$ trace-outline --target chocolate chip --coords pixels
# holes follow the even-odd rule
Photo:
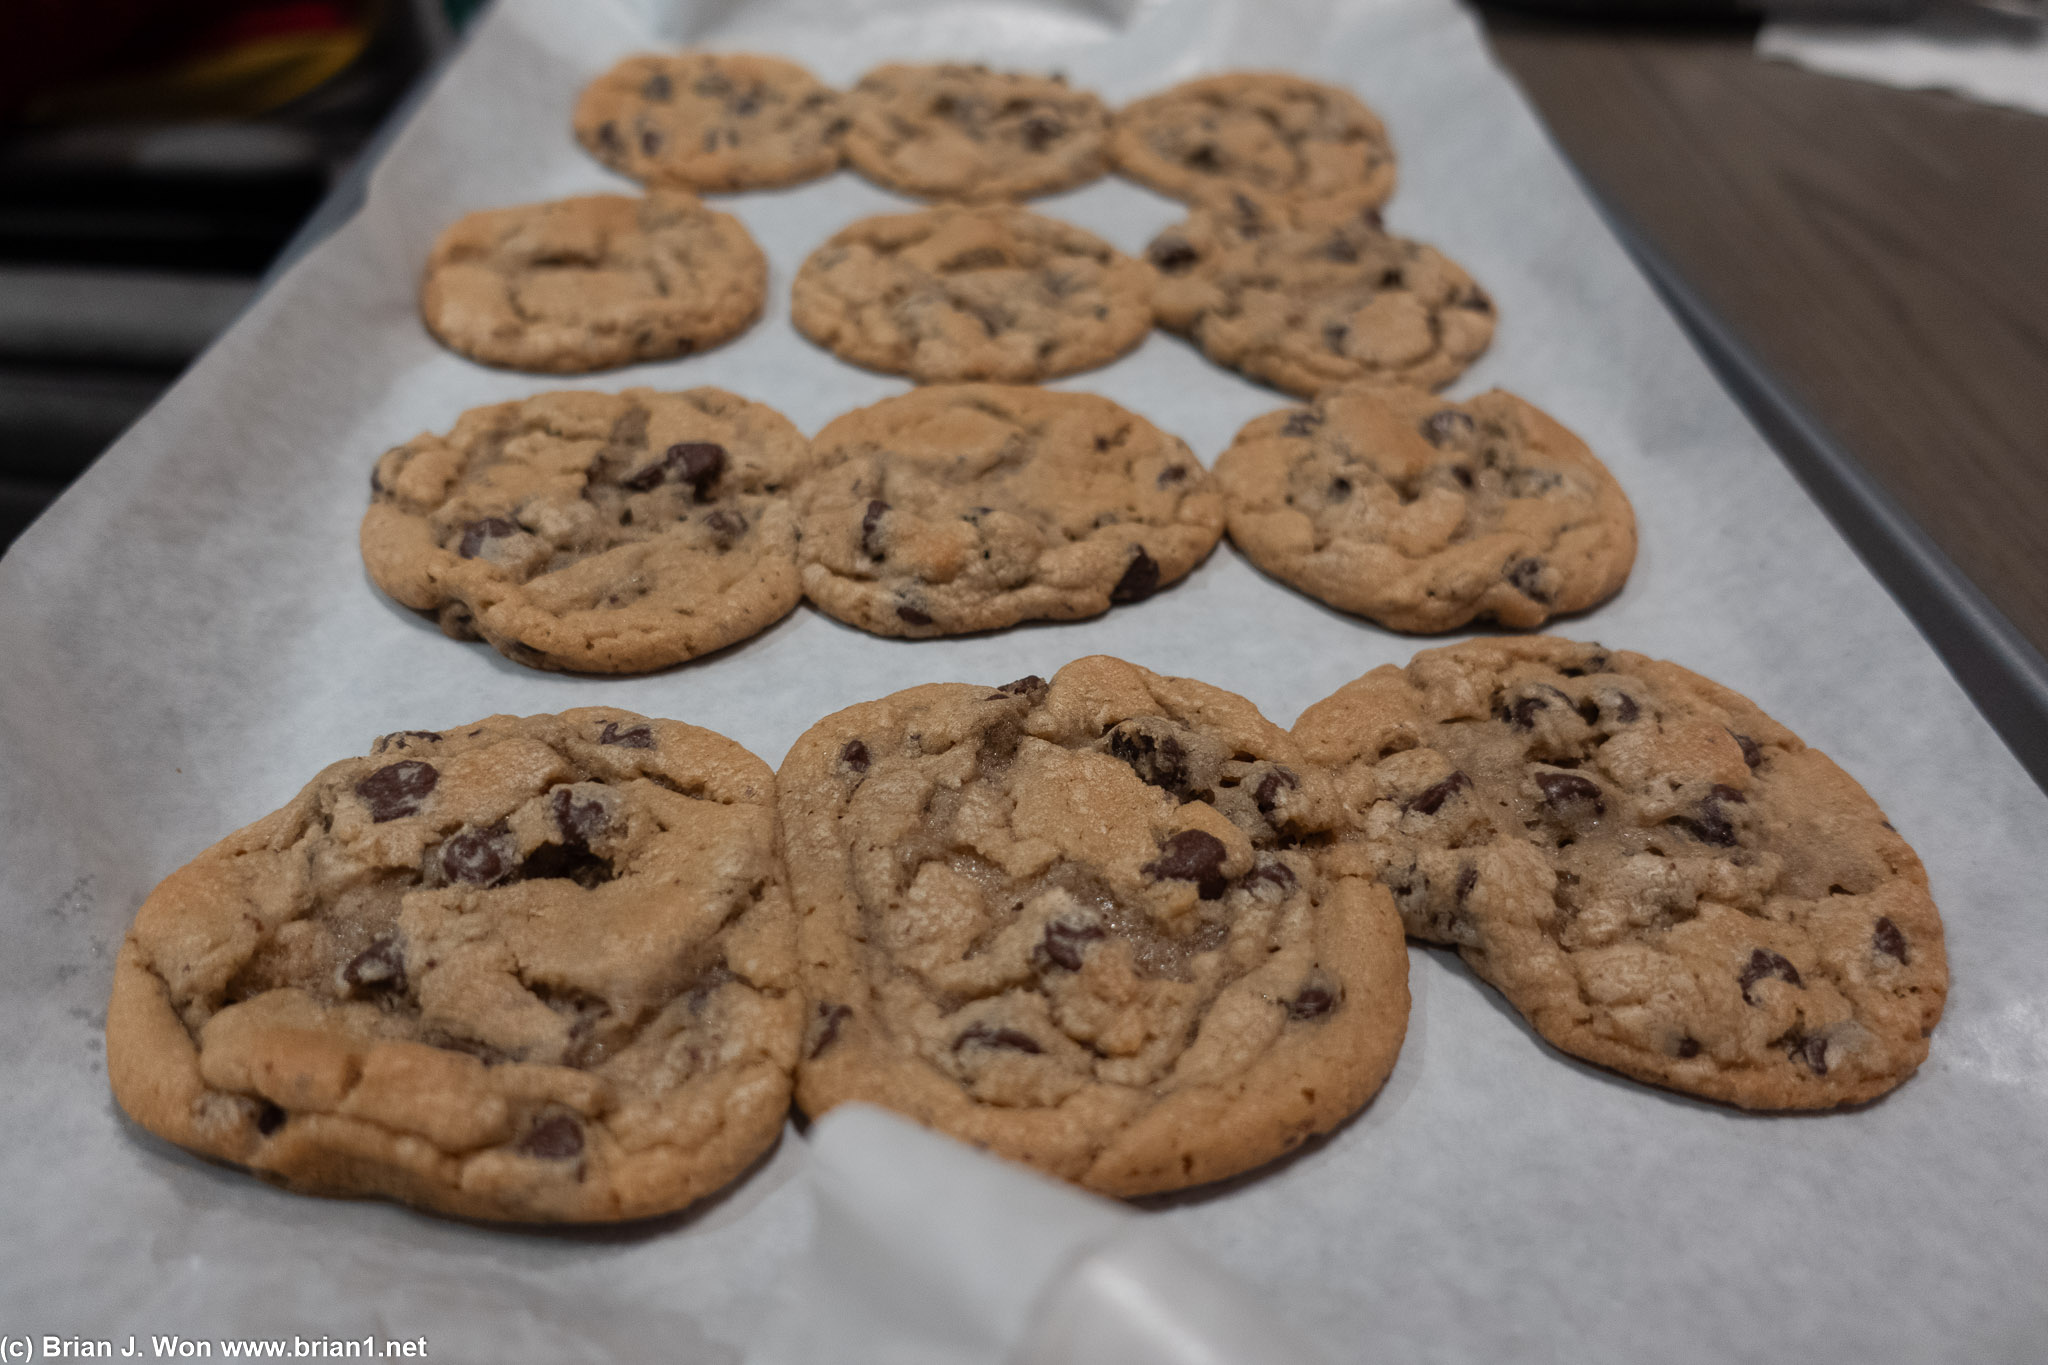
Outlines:
[[[1320,985],[1308,985],[1285,1005],[1289,1021],[1302,1022],[1324,1018],[1332,1012],[1338,1002],[1332,991]]]
[[[514,521],[499,517],[489,517],[468,524],[463,531],[458,547],[458,555],[462,558],[478,557],[488,540],[504,538],[517,534],[521,529]]]
[[[1168,466],[1161,471],[1156,480],[1156,485],[1162,489],[1185,480],[1189,474],[1186,466],[1176,464]]]
[[[380,736],[373,746],[373,752],[381,754],[395,748],[402,752],[411,747],[413,743],[439,743],[443,738],[438,732],[407,730]]]
[[[635,491],[648,491],[667,481],[672,475],[677,483],[690,485],[696,501],[709,500],[709,491],[727,466],[727,455],[724,446],[710,442],[679,442],[668,447],[659,460],[622,481],[622,486]]]
[[[1690,1036],[1681,1038],[1676,1046],[1676,1055],[1682,1059],[1690,1059],[1697,1056],[1701,1050],[1701,1044]]]
[[[1544,566],[1540,559],[1530,557],[1513,561],[1503,571],[1503,576],[1515,589],[1533,601],[1546,604],[1550,601],[1550,595],[1541,585],[1541,576]]]
[[[607,120],[596,129],[596,138],[602,155],[617,158],[623,151],[623,142],[615,122]]]
[[[719,508],[713,511],[706,517],[705,524],[714,534],[722,545],[730,545],[747,530],[748,523],[744,515],[734,509]]]
[[[616,722],[606,722],[597,742],[601,745],[610,745],[638,749],[651,749],[656,746],[649,726],[639,725],[622,730]]]
[[[1292,437],[1306,436],[1322,425],[1323,419],[1311,410],[1299,410],[1290,414],[1281,428],[1281,435]]]
[[[1045,680],[1037,675],[1028,675],[1024,677],[1002,685],[995,690],[1003,693],[1031,698],[1034,702],[1048,690]]]
[[[673,98],[673,85],[669,75],[658,72],[649,77],[642,85],[642,96],[650,101],[667,102]]]
[[[639,139],[643,155],[650,157],[657,155],[663,142],[663,138],[659,131],[651,128],[641,128]]]
[[[1043,114],[1034,114],[1021,124],[1021,131],[1024,142],[1031,151],[1037,152],[1042,151],[1065,132],[1064,126],[1059,120]]]
[[[274,1133],[286,1123],[288,1115],[284,1109],[272,1102],[266,1101],[260,1105],[255,1122],[259,1133],[266,1137]]]
[[[1198,145],[1183,156],[1183,163],[1192,168],[1203,171],[1214,171],[1220,168],[1221,162],[1217,149],[1211,144]]]
[[[1261,814],[1270,814],[1278,804],[1284,791],[1299,789],[1300,779],[1293,771],[1284,767],[1276,766],[1260,780],[1254,790],[1254,801]]]
[[[1171,735],[1155,736],[1146,732],[1135,722],[1125,722],[1109,735],[1108,748],[1110,755],[1129,766],[1141,781],[1165,791],[1184,802],[1197,795],[1191,789],[1186,752],[1181,743]]]
[[[1475,287],[1472,292],[1458,301],[1458,306],[1468,310],[1489,313],[1493,311],[1493,304],[1489,297],[1482,291]]]
[[[904,622],[914,627],[922,627],[932,625],[933,619],[929,614],[918,608],[907,605],[899,605],[896,609],[897,616]]]
[[[977,1024],[971,1026],[958,1036],[953,1044],[954,1052],[968,1046],[1012,1050],[1029,1054],[1042,1054],[1043,1047],[1031,1036],[1015,1029]]]
[[[1465,864],[1460,870],[1454,884],[1454,902],[1461,907],[1466,902],[1478,879],[1478,872],[1475,865]]]
[[[1069,971],[1079,971],[1083,965],[1085,944],[1106,938],[1106,930],[1099,925],[1055,919],[1047,924],[1042,939],[1033,952],[1033,962],[1042,970],[1054,966]]]
[[[889,510],[890,504],[880,500],[871,500],[867,505],[861,524],[861,545],[864,552],[872,559],[879,561],[885,557],[886,551],[880,540],[879,533],[882,516]]]
[[[566,1160],[579,1156],[585,1147],[581,1123],[573,1116],[558,1114],[543,1120],[530,1129],[517,1143],[518,1150],[527,1155],[546,1160]]]
[[[1342,263],[1355,263],[1359,257],[1358,245],[1340,233],[1327,240],[1318,250],[1318,254],[1325,259]]]
[[[1269,883],[1278,889],[1283,895],[1291,891],[1297,884],[1295,874],[1284,864],[1276,861],[1260,862],[1243,878],[1248,888],[1260,883]]]
[[[380,823],[416,813],[438,782],[438,772],[432,765],[416,760],[405,760],[379,769],[359,781],[354,791],[368,806],[373,823]]]
[[[1184,830],[1172,836],[1163,847],[1161,856],[1141,869],[1155,879],[1195,881],[1200,899],[1215,899],[1221,897],[1227,884],[1221,869],[1227,855],[1227,849],[1220,839],[1202,830]]]
[[[1542,771],[1535,774],[1535,782],[1542,792],[1544,801],[1553,808],[1563,811],[1567,806],[1590,804],[1592,814],[1596,816],[1604,814],[1604,802],[1600,788],[1596,783],[1575,773]]]
[[[1718,784],[1711,788],[1708,796],[1699,803],[1693,816],[1675,818],[1672,822],[1703,843],[1723,847],[1735,846],[1738,841],[1737,831],[1722,808],[1725,802],[1747,803],[1742,794],[1729,787]]]
[[[1616,715],[1620,723],[1633,723],[1640,717],[1640,707],[1634,698],[1627,693],[1619,694]],[[1746,751],[1744,756],[1748,761],[1748,755]],[[1752,767],[1755,761],[1749,760]]]
[[[503,821],[485,829],[464,829],[444,842],[439,850],[438,859],[443,873],[449,881],[478,886],[489,886],[501,880],[512,870],[515,847]]]
[[[1797,1060],[1803,1061],[1816,1076],[1825,1076],[1828,1070],[1827,1061],[1827,1038],[1821,1035],[1812,1035],[1795,1040],[1790,1047],[1790,1055]]]
[[[1338,322],[1330,322],[1323,327],[1322,336],[1326,346],[1332,352],[1341,354],[1344,342],[1349,332],[1349,325]]]
[[[852,1015],[852,1009],[846,1005],[821,1002],[817,1005],[816,1034],[808,1053],[809,1059],[815,1059],[836,1042],[843,1025]]]
[[[1908,945],[1903,934],[1889,917],[1879,917],[1875,922],[1872,939],[1874,951],[1890,956],[1902,964],[1910,963]]]
[[[1780,979],[1795,987],[1803,987],[1801,977],[1795,966],[1780,954],[1764,948],[1756,948],[1737,979],[1745,1002],[1754,1005],[1758,1003],[1750,994],[1751,987],[1767,978]]]
[[[1160,566],[1142,548],[1138,548],[1124,573],[1110,592],[1110,601],[1114,604],[1128,604],[1146,599],[1158,590],[1160,582]]]
[[[1754,769],[1761,763],[1763,755],[1760,748],[1751,737],[1728,730],[1728,732],[1741,749],[1745,763],[1749,768]]]
[[[1403,807],[1404,811],[1427,815],[1433,815],[1451,798],[1472,785],[1469,777],[1459,769],[1448,776],[1407,801]]]
[[[869,769],[871,761],[870,751],[863,741],[856,739],[850,741],[844,746],[840,755],[840,761],[856,773],[865,774]]]
[[[1353,490],[1353,483],[1348,479],[1340,476],[1332,479],[1328,487],[1328,496],[1334,501],[1343,501],[1348,499]]]
[[[1444,409],[1432,414],[1418,425],[1421,433],[1430,443],[1439,447],[1457,443],[1463,438],[1469,438],[1476,429],[1474,421],[1467,413],[1454,409]]]
[[[604,804],[595,800],[579,800],[571,787],[561,786],[554,789],[550,799],[550,812],[567,845],[587,850],[592,842],[610,829],[611,817]]]
[[[380,936],[341,969],[341,981],[353,995],[385,991],[400,995],[405,993],[407,985],[403,948],[394,933]]]

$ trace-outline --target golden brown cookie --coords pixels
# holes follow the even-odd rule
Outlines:
[[[1650,1083],[1755,1109],[1819,1109],[1871,1100],[1903,1082],[1924,1059],[1948,986],[1943,929],[1920,861],[1856,781],[1740,696],[1674,664],[1552,637],[1485,639],[1420,653],[1406,668],[1382,666],[1305,711],[1293,732],[1306,758],[1334,774],[1351,829],[1326,855],[1329,873],[1374,878],[1391,888],[1409,934],[1450,945],[1559,1049]]]
[[[784,1121],[802,1012],[794,976],[794,922],[774,850],[773,776],[763,762],[711,731],[598,707],[551,716],[495,717],[445,732],[403,731],[380,739],[371,755],[330,765],[286,807],[225,839],[165,880],[143,904],[119,954],[106,1033],[114,1096],[137,1123],[176,1143],[306,1193],[384,1197],[463,1217],[547,1221],[623,1220],[677,1209],[730,1182],[775,1142]]]
[[[688,354],[736,336],[758,316],[766,296],[766,259],[739,221],[678,190],[654,189],[644,198],[602,194],[467,214],[441,234],[429,255],[420,304],[427,328],[448,347],[482,363],[538,372],[583,372]]]
[[[1396,175],[1395,155],[1382,122],[1365,104],[1343,89],[1280,72],[1235,72],[1192,80],[1126,106],[1116,114],[1110,146],[1118,171],[1161,192],[1194,203],[1214,203],[1240,191],[1321,205],[1340,201],[1354,209],[1378,208],[1392,196]]]
[[[845,415],[825,426],[814,442],[815,469],[799,496],[801,576],[805,595],[829,615],[877,634],[920,637],[995,629],[1032,619],[1079,619],[1143,599],[1192,570],[1220,540],[1224,511],[1213,481],[1183,442],[1100,396],[1017,386],[929,386]]]
[[[1105,364],[1139,345],[1152,330],[1152,296],[1157,277],[1151,268],[1077,227],[1008,206],[932,210],[864,219],[838,232],[805,260],[792,286],[792,321],[807,337],[851,362],[928,383],[979,380],[1033,382]]]
[[[847,161],[878,185],[920,198],[972,202],[1019,200],[1070,188],[1099,177],[1108,169],[1109,110],[1094,94],[1069,88],[1063,78],[993,71],[984,66],[885,64],[867,73],[845,97],[851,123],[843,138]]]
[[[643,182],[703,191],[733,191],[790,185],[830,173],[842,162],[841,141],[847,122],[840,97],[798,64],[773,56],[694,51],[671,54],[640,54],[621,61],[583,90],[572,117],[577,139],[604,164]]]
[[[1519,629],[1595,605],[1621,589],[1635,557],[1636,537],[1633,510],[1610,472],[1574,434],[1533,406],[1499,389],[1460,404],[1414,389],[1353,385],[1300,408],[1267,414],[1244,427],[1215,463],[1233,543],[1264,571],[1332,605],[1400,630],[1436,633],[1488,618]]]
[[[1495,324],[1493,303],[1464,270],[1431,246],[1386,233],[1374,213],[1339,212],[1328,203],[1261,200],[1238,193],[1227,207],[1201,209],[1155,238],[1146,255],[1162,276],[1154,298],[1159,325],[1188,337],[1212,360],[1298,396],[1311,397],[1354,381],[1439,388],[1456,378],[1490,344]]]
[[[643,672],[681,662],[753,635],[794,609],[799,597],[792,493],[810,464],[810,443],[778,412],[722,390],[701,387],[675,394],[635,388],[619,395],[566,391],[470,410],[447,435],[425,434],[384,454],[372,473],[372,501],[359,534],[364,561],[377,586],[410,608],[435,614],[445,632],[457,639],[483,639],[511,659],[534,667],[597,673]]]
[[[1108,1194],[1131,1196],[1214,1181],[1260,1165],[1339,1123],[1375,1093],[1393,1066],[1407,1023],[1407,963],[1398,922],[1384,889],[1361,879],[1328,879],[1306,850],[1340,820],[1325,777],[1305,766],[1288,738],[1239,696],[1098,656],[999,688],[935,683],[849,708],[821,721],[794,745],[777,778],[783,849],[801,919],[800,948],[810,1011],[797,1100],[814,1117],[847,1100],[877,1102],[966,1141]]]

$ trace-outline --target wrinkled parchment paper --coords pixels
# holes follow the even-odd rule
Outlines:
[[[574,93],[615,58],[660,39],[782,51],[842,84],[879,59],[961,56],[1066,72],[1118,102],[1211,68],[1281,66],[1354,87],[1386,116],[1403,161],[1389,226],[1437,243],[1494,292],[1503,319],[1494,348],[1454,392],[1509,385],[1583,433],[1636,501],[1644,548],[1625,593],[1562,631],[1682,661],[1742,691],[1860,777],[1927,861],[1948,925],[1955,988],[1929,1064],[1897,1094],[1858,1113],[1757,1118],[1619,1080],[1553,1053],[1450,956],[1412,949],[1415,1010],[1401,1064],[1376,1102],[1327,1140],[1258,1175],[1148,1205],[1149,1214],[1253,1285],[1339,1360],[2038,1360],[2048,1336],[2048,807],[1934,656],[1716,384],[1605,228],[1465,15],[1447,0],[698,1],[649,21],[611,0],[507,0],[481,26],[376,171],[365,210],[294,268],[0,563],[0,1338],[198,1336],[427,1337],[431,1360],[735,1360],[776,1310],[775,1286],[811,1233],[797,1132],[726,1193],[678,1216],[620,1230],[502,1231],[375,1205],[296,1198],[172,1150],[125,1122],[106,1092],[101,1034],[114,947],[150,886],[219,836],[281,805],[321,766],[386,732],[603,702],[712,726],[777,763],[800,731],[830,710],[929,679],[1003,681],[1100,650],[1245,693],[1282,725],[1348,679],[1427,644],[1336,614],[1260,576],[1226,545],[1179,587],[1092,621],[917,644],[866,637],[805,608],[746,645],[650,678],[596,679],[541,675],[442,636],[368,585],[355,544],[375,456],[471,406],[563,386],[560,380],[483,369],[437,347],[415,320],[415,279],[435,232],[468,209],[626,186],[577,150],[567,128]],[[792,190],[727,197],[772,260],[769,316],[724,349],[584,380],[593,387],[722,385],[776,405],[807,430],[904,387],[812,349],[787,324],[787,283],[806,251],[851,219],[901,204],[848,172]],[[1241,423],[1281,402],[1161,333],[1114,366],[1062,382],[1125,402],[1213,459]],[[1175,204],[1113,179],[1038,204],[1134,251],[1181,213]]]

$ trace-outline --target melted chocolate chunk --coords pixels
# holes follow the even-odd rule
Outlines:
[[[1160,566],[1142,548],[1138,548],[1124,573],[1110,592],[1110,601],[1114,604],[1128,604],[1143,600],[1154,594],[1160,585]]]
[[[442,872],[450,882],[479,886],[489,886],[504,879],[513,870],[516,847],[504,821],[485,829],[464,829],[444,842],[439,850],[438,858]]]
[[[395,749],[402,752],[410,748],[415,743],[439,743],[443,737],[437,732],[410,730],[395,732],[379,737],[373,747],[373,752],[380,754]]]
[[[1278,889],[1283,896],[1292,890],[1297,884],[1296,876],[1285,864],[1275,861],[1258,863],[1243,879],[1247,888],[1254,888],[1261,883],[1268,883]]]
[[[593,800],[579,800],[571,787],[561,786],[554,789],[550,798],[550,812],[557,827],[564,836],[564,845],[587,850],[592,841],[606,832],[610,826],[610,817],[603,803]]]
[[[690,486],[697,501],[708,501],[711,487],[726,468],[727,456],[724,446],[711,442],[683,442],[670,445],[659,460],[622,481],[622,486],[635,491],[648,491],[673,478],[678,483]]]
[[[882,518],[891,505],[876,498],[868,503],[861,524],[861,545],[863,550],[871,559],[879,561],[885,558],[886,551],[881,542],[879,534]]]
[[[1463,906],[1476,885],[1478,874],[1476,865],[1468,864],[1462,866],[1455,881],[1453,894],[1455,904]]]
[[[967,1046],[1012,1050],[1029,1054],[1042,1054],[1043,1047],[1028,1034],[1008,1027],[993,1027],[983,1024],[974,1024],[960,1034],[952,1045],[956,1052]]]
[[[616,158],[624,152],[623,142],[615,122],[608,120],[601,124],[596,131],[596,137],[601,150],[607,157]]]
[[[808,1053],[809,1059],[815,1059],[832,1046],[837,1040],[843,1024],[852,1016],[852,1009],[846,1005],[821,1002],[817,1006],[815,1036]]]
[[[1403,810],[1424,815],[1433,815],[1451,798],[1472,785],[1469,777],[1461,771],[1454,771],[1447,777],[1407,801],[1403,806]]]
[[[870,769],[871,759],[870,751],[861,739],[852,739],[844,746],[840,755],[840,761],[857,774],[864,774]]]
[[[1286,1006],[1287,1016],[1290,1021],[1303,1022],[1326,1018],[1337,1006],[1338,1000],[1331,990],[1320,984],[1311,984],[1304,987]]]
[[[458,555],[462,558],[473,558],[479,555],[487,541],[511,536],[519,533],[521,529],[516,522],[500,517],[489,517],[470,523],[464,528],[458,547]]]
[[[713,511],[706,517],[705,524],[714,534],[722,546],[729,546],[745,533],[748,525],[746,517],[735,509],[720,508]]]
[[[1022,138],[1028,149],[1035,152],[1042,151],[1065,133],[1064,125],[1057,119],[1045,114],[1035,114],[1025,119],[1020,128]]]
[[[1737,831],[1722,807],[1725,802],[1744,803],[1746,798],[1731,788],[1718,784],[1711,788],[1708,796],[1699,803],[1692,817],[1673,817],[1672,822],[1701,842],[1720,847],[1732,847],[1738,843]]]
[[[1633,723],[1640,717],[1640,707],[1634,698],[1627,693],[1619,694],[1616,715],[1620,723]],[[1752,767],[1756,761],[1749,760]],[[1744,757],[1748,760],[1747,751]]]
[[[1032,956],[1033,964],[1043,971],[1055,967],[1069,971],[1079,971],[1083,965],[1086,944],[1105,938],[1107,931],[1098,924],[1057,919],[1048,923],[1040,942],[1035,948]]]
[[[669,102],[673,96],[673,86],[670,77],[665,73],[656,72],[643,83],[642,92],[643,97],[649,100],[659,102]]]
[[[1827,1038],[1821,1035],[1808,1035],[1795,1040],[1790,1047],[1790,1054],[1794,1059],[1804,1062],[1816,1076],[1825,1076],[1828,1070],[1827,1061]]]
[[[1178,464],[1165,467],[1156,478],[1156,485],[1162,489],[1185,480],[1188,475],[1187,467]]]
[[[438,772],[432,765],[416,760],[405,760],[379,769],[359,781],[355,787],[356,795],[368,805],[373,823],[380,823],[416,813],[438,782]]]
[[[1156,737],[1144,731],[1137,722],[1125,722],[1110,733],[1107,748],[1111,756],[1128,765],[1143,782],[1167,792],[1183,803],[1198,796],[1191,786],[1186,753],[1181,743],[1170,734]]]
[[[997,687],[998,692],[1029,698],[1035,703],[1048,689],[1048,685],[1043,678],[1037,675],[1029,675]]]
[[[1752,769],[1758,767],[1762,760],[1762,751],[1751,737],[1731,731],[1727,731],[1740,748],[1746,765]]]
[[[266,1137],[273,1134],[286,1123],[288,1116],[284,1109],[272,1102],[264,1101],[260,1106],[255,1122],[259,1133]]]
[[[1690,1036],[1681,1038],[1676,1046],[1676,1055],[1682,1059],[1690,1059],[1696,1057],[1701,1050],[1701,1044]]]
[[[1752,986],[1767,978],[1780,979],[1795,987],[1803,987],[1801,976],[1795,966],[1780,954],[1764,948],[1756,948],[1737,979],[1745,1002],[1754,1005],[1758,1003],[1750,994]]]
[[[380,936],[341,969],[341,980],[350,995],[365,995],[376,992],[389,992],[396,995],[404,994],[408,985],[402,945],[394,934]]]
[[[908,605],[899,605],[896,609],[896,613],[901,620],[914,627],[931,626],[933,618],[925,612],[915,607]]]
[[[651,749],[656,746],[650,727],[643,724],[622,730],[616,722],[606,722],[597,741],[601,745],[610,745],[638,749]]]
[[[1161,856],[1141,870],[1159,880],[1173,879],[1196,882],[1200,899],[1216,899],[1223,895],[1227,883],[1221,869],[1227,855],[1226,846],[1215,836],[1201,830],[1183,830],[1170,838],[1163,847]]]
[[[1348,479],[1340,476],[1332,479],[1328,487],[1328,496],[1334,501],[1347,501],[1353,490],[1353,483]]]
[[[1322,424],[1323,419],[1311,410],[1300,410],[1290,414],[1281,428],[1281,435],[1291,437],[1307,436]]]
[[[1470,437],[1476,429],[1473,419],[1466,413],[1453,409],[1445,409],[1430,415],[1419,424],[1420,433],[1433,445],[1440,447],[1458,443],[1461,439]]]
[[[1903,965],[1910,962],[1908,946],[1904,935],[1889,917],[1878,917],[1873,928],[1872,942],[1874,951],[1892,957]]]
[[[1276,766],[1259,781],[1254,790],[1254,801],[1261,814],[1271,814],[1279,803],[1283,792],[1300,788],[1300,779],[1296,774],[1285,767]]]
[[[1544,566],[1539,559],[1531,557],[1514,561],[1505,568],[1503,575],[1514,588],[1528,598],[1539,603],[1548,603],[1551,597],[1541,586],[1540,578]]]
[[[531,1128],[517,1143],[518,1150],[527,1155],[546,1160],[567,1160],[579,1156],[584,1148],[584,1137],[581,1123],[571,1115],[557,1114],[541,1121]]]
[[[1182,273],[1194,265],[1199,259],[1199,255],[1189,243],[1182,239],[1162,237],[1154,242],[1148,250],[1148,259],[1158,269],[1170,274]]]
[[[1591,813],[1596,816],[1604,814],[1604,802],[1600,788],[1596,783],[1575,773],[1542,771],[1535,774],[1535,782],[1542,792],[1545,803],[1562,813],[1567,807],[1590,805]]]
[[[1322,336],[1327,349],[1335,353],[1342,353],[1344,343],[1349,333],[1349,325],[1339,322],[1331,322],[1324,325]]]

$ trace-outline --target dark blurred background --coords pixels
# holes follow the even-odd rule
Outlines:
[[[331,185],[346,171],[395,104],[444,50],[479,0],[0,0],[0,549],[13,538],[163,391],[254,295],[260,279]]]

